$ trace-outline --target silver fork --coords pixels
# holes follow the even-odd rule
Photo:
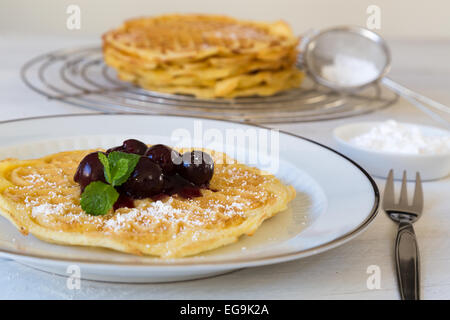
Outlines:
[[[423,208],[423,193],[420,175],[417,171],[416,176],[415,190],[412,205],[408,204],[407,190],[406,171],[403,172],[402,184],[399,203],[395,203],[393,173],[392,168],[389,173],[384,192],[383,203],[383,209],[391,219],[399,224],[395,245],[395,256],[398,284],[402,300],[420,300],[420,276],[419,253],[416,236],[412,224],[420,218]]]

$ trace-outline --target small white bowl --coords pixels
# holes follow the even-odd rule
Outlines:
[[[373,127],[380,124],[382,122],[361,122],[344,125],[333,130],[333,135],[338,144],[338,150],[358,163],[371,174],[378,177],[386,178],[390,169],[394,169],[394,179],[402,179],[403,170],[407,170],[407,180],[415,180],[415,176],[416,172],[420,172],[422,180],[433,180],[445,177],[450,174],[450,153],[437,154],[433,155],[427,154],[411,154],[377,151],[357,146],[349,142],[353,137],[366,133]],[[448,134],[448,131],[433,127],[417,125],[424,134]]]

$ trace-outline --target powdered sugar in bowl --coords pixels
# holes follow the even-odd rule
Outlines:
[[[383,122],[362,122],[349,124],[336,128],[333,133],[340,151],[360,164],[374,176],[386,177],[390,169],[394,169],[396,179],[400,179],[404,169],[408,171],[408,179],[415,180],[415,171],[419,171],[423,180],[432,180],[442,178],[450,174],[450,131],[440,128],[399,122],[390,120]]]

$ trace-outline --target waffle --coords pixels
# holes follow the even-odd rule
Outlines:
[[[7,218],[24,234],[30,233],[42,240],[59,244],[103,247],[138,255],[152,255],[164,258],[174,258],[193,255],[235,242],[241,235],[254,233],[264,220],[285,209],[290,201],[295,197],[295,190],[290,186],[286,186],[276,178],[255,168],[240,164],[221,153],[209,151],[215,162],[214,176],[210,184],[210,189],[202,189],[202,197],[188,199],[177,196],[169,196],[161,200],[153,201],[149,199],[135,200],[135,208],[121,208],[102,216],[93,216],[85,213],[80,206],[80,187],[73,180],[73,175],[81,159],[93,150],[63,152],[32,160],[7,159],[0,162],[0,214]]]
[[[273,23],[261,23],[238,20],[224,16],[206,15],[167,15],[163,16],[128,20],[120,28],[107,32],[103,37],[103,51],[105,63],[116,70],[121,80],[128,81],[147,89],[159,91],[194,95],[198,97],[214,97],[229,98],[250,95],[266,95],[299,86],[302,78],[301,73],[295,66],[298,53],[296,49],[299,39],[293,35],[288,25],[281,21]],[[291,73],[289,80],[272,76],[273,81],[253,84],[251,90],[243,90],[238,86],[231,91],[222,91],[217,89],[223,81],[233,78],[242,83],[253,77],[260,79],[260,73]],[[279,78],[282,83],[275,82]]]

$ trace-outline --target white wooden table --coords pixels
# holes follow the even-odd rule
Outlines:
[[[141,299],[285,299],[398,299],[393,260],[393,246],[396,227],[381,210],[373,223],[363,235],[340,247],[313,257],[286,263],[243,270],[215,278],[177,283],[136,285],[82,281],[80,290],[67,290],[66,278],[41,272],[9,261],[0,261],[0,298],[51,299],[106,299],[110,298]],[[0,120],[52,114],[85,113],[90,111],[53,101],[49,101],[28,89],[20,80],[19,69],[26,60],[40,53],[68,46],[96,44],[96,39],[75,39],[44,37],[4,36],[0,37],[0,51],[2,55],[0,62]],[[439,181],[424,183],[425,201],[424,215],[415,225],[421,253],[422,273],[422,290],[424,299],[450,299],[450,177]],[[450,53],[450,41],[391,41],[394,67],[390,76],[401,83],[450,106],[450,65],[447,60]],[[279,128],[314,139],[333,147],[334,143],[331,138],[331,130],[338,125],[352,121],[393,119],[412,122],[437,125],[431,120],[401,99],[395,106],[376,113],[348,119],[322,122],[280,125]],[[381,269],[381,288],[373,290],[367,288],[367,267],[375,264]],[[384,180],[376,179],[381,191],[384,187]]]

